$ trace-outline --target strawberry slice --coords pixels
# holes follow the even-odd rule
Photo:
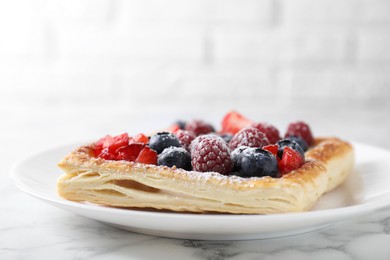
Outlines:
[[[175,123],[175,124],[172,125],[165,130],[166,131],[171,133],[175,133],[177,131],[181,129],[179,125]]]
[[[232,111],[227,114],[224,117],[222,121],[222,127],[221,132],[224,133],[228,133],[235,134],[245,127],[250,126],[253,122],[242,115],[235,111]]]
[[[127,133],[124,133],[119,135],[112,137],[114,138],[108,138],[106,142],[104,142],[104,147],[108,147],[110,152],[114,152],[115,153],[119,148],[127,146],[129,143],[129,137]]]
[[[102,158],[106,160],[116,160],[117,158],[116,154],[109,151],[109,150],[108,146],[107,148],[103,148],[99,153],[97,156],[97,157]]]
[[[157,165],[157,152],[147,146],[145,146],[139,154],[135,162],[147,164],[152,164]]]
[[[109,135],[106,135],[106,136],[100,139],[96,142],[94,143],[93,150],[95,157],[99,156],[99,155],[105,147],[104,148],[104,143],[107,142],[107,139],[111,139],[113,138]]]
[[[304,159],[299,152],[298,152],[287,146],[284,149],[282,158],[278,163],[279,171],[281,175],[283,175],[294,170],[299,168],[305,163]]]
[[[140,143],[132,143],[126,146],[122,147],[120,147],[116,152],[116,159],[118,160],[135,161],[139,155],[142,150],[144,149],[145,145],[146,144]]]
[[[270,152],[277,158],[278,158],[277,155],[278,149],[278,145],[266,145],[268,146],[263,146],[262,149],[265,150],[269,151]]]
[[[146,145],[147,143],[148,145],[149,139],[145,134],[141,133],[132,138],[132,142],[142,143]]]

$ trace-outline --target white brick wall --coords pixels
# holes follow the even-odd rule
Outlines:
[[[211,0],[189,1],[169,0],[118,0],[48,1],[16,0],[0,2],[0,112],[13,107],[25,107],[28,112],[32,109],[45,110],[87,109],[105,106],[111,110],[122,109],[133,112],[140,110],[162,111],[166,108],[186,107],[195,113],[210,109],[211,104],[219,110],[234,108],[245,110],[274,107],[281,109],[294,107],[297,103],[325,109],[330,106],[345,107],[348,99],[348,106],[369,107],[373,104],[388,108],[390,95],[390,0]]]

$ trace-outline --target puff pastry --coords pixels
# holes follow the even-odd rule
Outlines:
[[[208,172],[203,173],[162,166],[149,165],[123,161],[112,161],[94,157],[92,150],[92,145],[79,147],[65,157],[58,165],[66,172],[59,179],[57,185],[59,195],[68,200],[82,202],[87,202],[107,206],[165,210],[185,212],[197,212],[201,213],[214,212],[245,214],[266,214],[308,211],[324,193],[331,190],[343,182],[352,168],[354,163],[353,147],[348,143],[336,138],[317,138],[315,145],[305,154],[306,162],[302,167],[287,174],[280,178],[262,177],[242,178],[234,175],[225,176],[218,173]]]

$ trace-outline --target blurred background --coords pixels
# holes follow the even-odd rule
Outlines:
[[[117,134],[126,131],[131,133],[146,132],[165,127],[177,119],[202,118],[213,122],[217,127],[222,117],[227,111],[234,109],[257,121],[267,121],[275,124],[283,133],[288,122],[298,119],[306,120],[311,124],[315,134],[335,135],[383,147],[390,145],[390,126],[388,117],[390,92],[390,1],[386,0],[173,0],[65,0],[17,0],[0,2],[0,148],[2,160],[7,160],[5,171],[16,158],[53,146],[81,140],[92,140],[108,133]]]

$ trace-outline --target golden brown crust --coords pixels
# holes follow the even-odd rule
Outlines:
[[[203,173],[161,166],[147,165],[124,161],[113,161],[92,157],[92,146],[82,146],[73,151],[62,160],[58,165],[67,173],[58,179],[58,192],[64,198],[77,201],[87,201],[98,204],[113,206],[163,209],[177,211],[243,213],[265,214],[303,211],[311,208],[322,194],[332,189],[344,181],[353,164],[353,149],[351,145],[337,138],[317,138],[315,146],[306,153],[306,162],[302,167],[287,174],[280,178],[265,177],[259,178],[243,178],[235,176],[227,176],[211,172]]]

